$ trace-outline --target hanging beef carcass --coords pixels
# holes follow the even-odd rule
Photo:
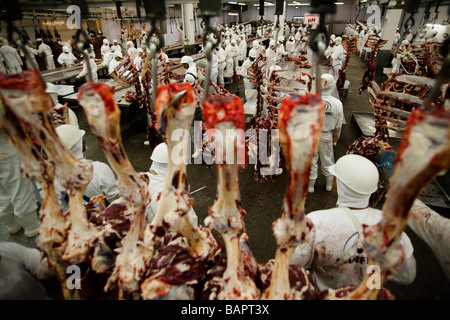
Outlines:
[[[218,232],[224,241],[226,250],[226,268],[222,268],[222,272],[216,272],[212,277],[207,279],[204,290],[205,299],[249,299],[253,300],[259,299],[260,291],[256,285],[258,266],[255,259],[248,248],[244,222],[245,211],[240,204],[240,196],[238,180],[238,165],[245,162],[245,140],[244,136],[245,124],[245,118],[242,100],[234,95],[225,96],[211,96],[204,102],[204,117],[206,128],[213,131],[214,136],[215,152],[218,175],[217,197],[214,203],[209,209],[209,216],[205,220],[205,225]]]
[[[188,155],[186,143],[190,143],[190,139],[179,141],[173,138],[173,134],[179,134],[179,138],[185,136],[192,123],[195,107],[194,89],[187,83],[180,84],[176,83],[158,87],[158,92],[155,104],[158,120],[157,125],[167,144],[169,157],[167,176],[160,198],[157,211],[145,233],[145,243],[147,247],[153,247],[154,251],[149,271],[141,287],[143,299],[195,299],[196,291],[195,289],[204,275],[204,269],[208,261],[212,261],[219,252],[217,243],[209,229],[191,223],[190,214],[191,204],[186,183],[186,168],[185,159]],[[183,151],[180,157],[180,147]],[[174,152],[175,147],[178,153]]]
[[[309,298],[314,295],[314,290],[304,269],[294,269],[289,267],[289,262],[293,252],[298,244],[306,240],[312,225],[304,214],[304,209],[309,179],[309,172],[314,152],[317,150],[324,118],[325,103],[317,96],[310,94],[300,96],[298,95],[288,97],[283,101],[280,111],[279,127],[280,131],[280,141],[284,152],[289,173],[289,183],[283,202],[281,217],[273,223],[273,228],[277,244],[276,256],[273,265],[268,265],[271,270],[270,279],[266,279],[269,285],[262,296],[266,299],[290,299]],[[290,279],[304,279],[296,281],[303,286],[299,288],[290,282]],[[291,275],[294,271],[295,276]]]
[[[117,181],[120,197],[111,203],[109,207],[114,208],[124,217],[128,218],[131,222],[130,229],[121,242],[120,248],[115,249],[120,253],[115,257],[114,268],[105,289],[109,289],[116,285],[119,293],[119,298],[139,298],[140,294],[139,286],[143,276],[148,267],[152,252],[150,248],[143,245],[145,223],[145,207],[148,201],[148,181],[145,174],[137,174],[127,157],[121,140],[120,121],[120,110],[113,97],[114,89],[105,84],[89,82],[80,87],[78,99],[84,110],[92,132],[99,141],[104,152],[112,168],[117,173]]]

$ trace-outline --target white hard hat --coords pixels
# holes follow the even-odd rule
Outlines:
[[[63,48],[62,48],[65,53],[66,53],[70,52],[70,48],[67,46],[63,46]]]
[[[114,38],[113,43],[117,43],[117,40],[115,39]]]
[[[134,45],[132,41],[127,41],[126,43],[127,47],[129,45],[134,47]]]
[[[326,83],[323,87],[323,89],[327,89],[334,85],[336,82],[334,76],[331,74],[327,74],[329,73],[321,75],[321,79],[327,80],[326,81]]]
[[[256,58],[257,58],[258,54],[258,51],[256,49],[252,48],[249,52],[249,57]]]
[[[149,158],[153,161],[161,163],[168,163],[168,148],[166,143],[161,143],[157,145],[153,151],[151,157]]]
[[[109,44],[109,41],[107,39],[103,39],[103,44]]]
[[[258,48],[259,46],[259,41],[258,40],[254,40],[252,43],[253,48]]]
[[[122,52],[117,50],[118,51],[114,51],[114,58],[117,57],[123,58],[121,57],[123,57]]]
[[[144,52],[142,48],[138,48],[137,51],[138,53],[143,52]]]
[[[336,44],[341,44],[342,42],[342,38],[340,37],[336,37],[334,41]]]
[[[275,46],[275,41],[274,40],[270,40],[269,47],[271,46]]]
[[[85,132],[84,130],[80,130],[77,126],[69,124],[66,124],[56,127],[56,132],[64,145],[69,149],[70,149],[84,136]]]
[[[379,178],[378,170],[372,162],[363,156],[353,154],[349,154],[342,157],[334,164],[329,167],[330,173],[345,184],[345,185],[358,194],[368,195],[373,193],[377,190]]]
[[[57,93],[57,86],[53,84],[48,82],[47,84],[46,82],[46,92],[50,94],[51,93]]]
[[[237,42],[234,38],[232,41],[231,39],[231,44],[232,44],[236,45],[237,43]]]
[[[188,56],[183,56],[180,61],[181,64],[189,64],[193,62],[193,61],[192,57]]]
[[[336,37],[333,33],[330,37],[330,39],[334,40]]]

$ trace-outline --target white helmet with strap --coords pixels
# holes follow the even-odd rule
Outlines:
[[[378,188],[379,174],[378,170],[372,162],[363,156],[353,154],[349,154],[340,158],[335,164],[330,166],[329,169],[330,173],[345,184],[349,188],[358,194],[369,195],[375,192]]]

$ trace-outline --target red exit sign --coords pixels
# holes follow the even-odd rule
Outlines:
[[[313,14],[305,13],[304,18],[304,23],[307,24],[312,25],[319,24],[320,16],[319,14]]]

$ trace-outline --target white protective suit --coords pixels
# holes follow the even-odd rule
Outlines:
[[[224,50],[226,55],[226,68],[227,73],[230,73],[231,71],[231,76],[234,72],[234,55],[235,53],[233,47],[229,41],[227,40],[225,40],[225,46],[226,46]]]
[[[43,56],[44,58],[45,63],[47,71],[48,70],[52,70],[56,68],[55,65],[53,58],[53,53],[51,49],[48,45],[43,42],[39,45],[38,50],[39,55]]]
[[[72,53],[68,51],[69,52],[62,52],[59,56],[57,60],[58,64],[59,63],[62,67],[64,63],[67,66],[71,66],[75,65],[78,60]]]
[[[10,142],[4,132],[0,128],[0,218],[8,227],[9,233],[14,233],[20,230],[17,219],[34,215],[37,220],[37,206],[35,198],[35,187],[32,181],[27,178],[26,179],[20,169],[21,163],[21,158],[20,154],[17,150]]]
[[[450,219],[447,218],[436,212],[426,205],[421,200],[416,199],[409,213],[408,225],[431,249],[435,255],[437,260],[441,266],[447,278],[450,279]]]
[[[238,50],[239,53],[238,62],[239,60],[241,65],[245,59],[247,55],[247,43],[245,39],[245,36],[242,36],[242,38],[239,43]]]
[[[93,167],[93,176],[86,189],[83,196],[83,201],[86,205],[93,196],[104,195],[109,203],[116,199],[119,195],[116,178],[111,168],[105,163],[97,161],[90,161]],[[69,199],[64,188],[55,179],[55,190],[58,197],[61,208],[65,210],[69,208]],[[84,159],[83,148],[82,143],[83,139],[81,137],[70,149],[74,156],[78,159]]]
[[[295,50],[295,41],[293,36],[290,36],[286,43],[286,52],[289,54],[293,54]]]
[[[218,61],[218,71],[217,84],[223,86],[224,84],[224,72],[226,65],[226,55],[224,49],[219,45],[220,46],[216,47],[216,54]]]
[[[197,68],[195,63],[191,57],[188,57],[186,56],[182,58],[181,63],[184,63],[182,59],[186,57],[189,58],[187,63],[185,64],[188,64],[188,68],[186,69],[185,76],[188,74],[192,75],[196,80],[198,76],[197,72]]]
[[[233,72],[236,73],[237,69],[238,65],[239,66],[238,62],[239,58],[239,48],[236,40],[232,40],[231,43],[231,47],[232,45],[231,51],[233,58]]]
[[[251,49],[249,53],[249,58],[246,59],[243,64],[241,68],[241,75],[243,78],[246,99],[248,102],[249,98],[247,94],[247,93],[249,89],[255,89],[256,85],[252,83],[251,84],[250,78],[247,72],[248,68],[252,65],[256,57],[256,50],[252,49]]]
[[[344,61],[345,61],[346,51],[343,47],[341,42],[337,38],[335,44],[333,48],[333,52],[331,55],[332,62],[333,74],[334,78],[337,79],[339,78],[339,71],[341,68]]]
[[[27,48],[26,48],[29,53],[29,55],[25,54],[25,51],[24,53],[22,49],[20,52],[20,55],[25,58],[25,63],[27,67],[27,69],[35,69],[35,66],[38,66],[36,58],[37,54],[38,56],[38,52],[35,48],[27,46]]]
[[[98,74],[97,72],[98,68],[96,63],[93,59],[89,59],[90,70],[91,68],[92,81],[97,82],[98,80]],[[79,75],[75,78],[80,78],[85,77],[85,81],[89,81],[89,71],[86,59],[84,59],[83,64],[83,68]]]
[[[112,52],[118,51],[122,52],[122,48],[117,42],[117,40],[115,40],[114,39],[113,44],[110,49],[111,49]]]
[[[109,50],[110,51],[105,52],[104,56],[103,54],[102,65],[104,67],[108,67],[113,57],[113,51]]]
[[[47,258],[41,259],[41,252],[35,248],[29,248],[14,242],[0,242],[0,300],[47,300],[45,285],[39,281],[54,276],[54,273],[49,265]]]
[[[339,138],[342,125],[344,120],[343,105],[341,101],[331,95],[333,85],[326,89],[322,89],[322,98],[326,104],[324,123],[322,128],[322,132],[317,152],[313,156],[310,172],[310,184],[314,185],[314,181],[318,178],[318,161],[320,157],[322,171],[325,177],[331,177],[332,175],[329,170],[329,167],[334,164],[334,155],[333,146]]]
[[[127,41],[126,45],[127,47],[127,53],[132,61],[134,61],[135,57],[137,56],[137,50],[134,46],[134,43],[131,41]]]
[[[23,63],[17,50],[9,45],[6,41],[0,48],[0,55],[2,55],[5,65],[7,69],[9,74],[14,74],[22,72],[22,67]]]
[[[112,58],[108,66],[108,73],[112,73],[116,67],[120,64],[121,60],[117,60],[116,57],[118,57],[122,58],[122,53],[120,51],[116,51],[112,54]]]
[[[140,56],[140,52],[143,52],[142,49],[139,48],[137,52],[137,54],[133,62],[133,63],[135,67],[138,71],[141,69],[143,60],[143,56]]]
[[[101,46],[100,51],[103,58],[105,54],[109,51],[110,51],[110,48],[108,40],[104,39],[103,41],[103,45]]]
[[[358,239],[358,229],[362,224],[369,225],[376,225],[382,218],[382,211],[368,207],[370,195],[358,195],[337,178],[338,207],[330,209],[311,212],[306,216],[313,224],[308,242],[297,247],[289,263],[310,269],[312,280],[319,292],[329,288],[338,288],[352,284],[359,285],[369,271],[367,254]],[[401,245],[405,255],[405,261],[401,267],[390,280],[401,284],[408,285],[414,281],[416,274],[416,264],[413,254],[414,249],[408,236],[403,232],[401,238]],[[348,207],[355,208],[350,210],[350,214],[346,212]],[[356,217],[355,223],[351,217],[351,213]]]

